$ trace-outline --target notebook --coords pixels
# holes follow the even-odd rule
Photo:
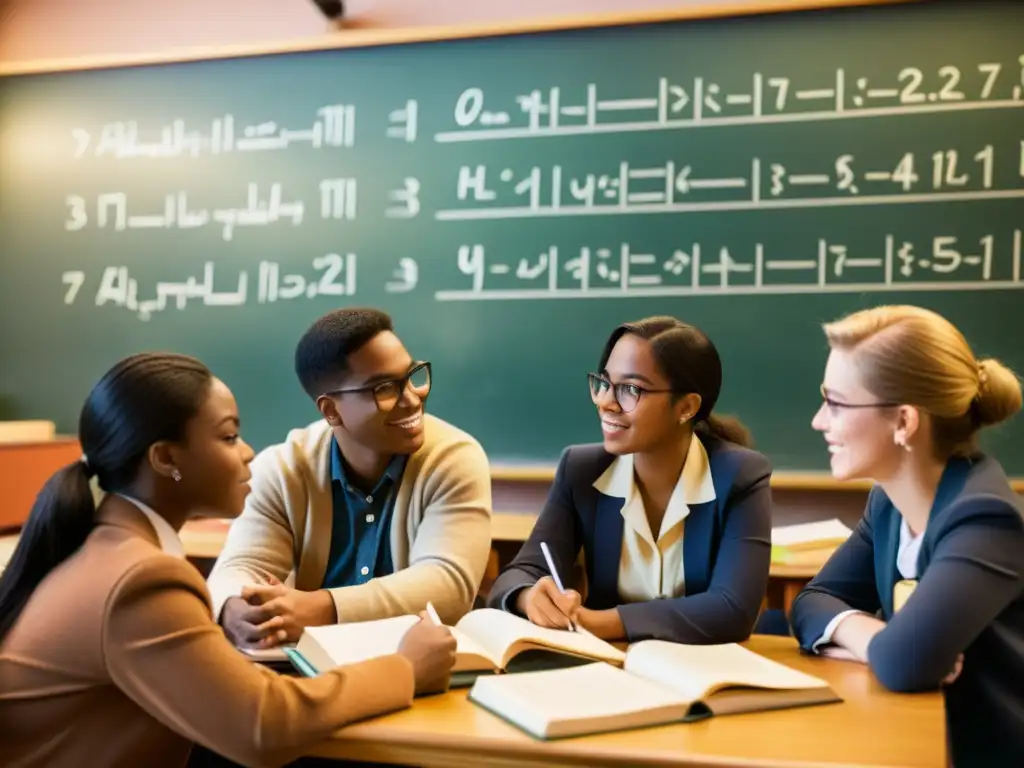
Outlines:
[[[785,562],[798,553],[834,548],[845,542],[853,531],[838,519],[820,521],[786,526],[774,527],[771,534],[772,548],[772,560],[776,562]]]
[[[622,665],[626,654],[614,646],[588,633],[543,628],[513,614],[495,609],[479,609],[466,614],[451,630],[457,641],[456,661],[452,673],[468,673],[453,678],[452,686],[469,685],[478,674],[496,674],[501,672],[555,668],[598,661]],[[419,619],[415,616],[402,616],[380,620],[306,628],[295,647],[284,649],[300,672],[312,676],[336,666],[353,663],[396,652],[404,635]]]
[[[842,700],[825,681],[782,665],[735,644],[709,645],[685,645],[650,639],[630,646],[622,668],[605,663],[591,663],[570,668],[476,679],[469,694],[470,700],[537,738],[551,739],[704,719],[713,716],[838,702]]]

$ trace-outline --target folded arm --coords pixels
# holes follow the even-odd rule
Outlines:
[[[678,598],[622,605],[617,609],[628,639],[632,642],[653,638],[688,644],[711,644],[742,641],[748,638],[755,624],[767,586],[771,552],[771,514],[770,465],[763,459],[761,467],[749,474],[752,480],[733,490],[726,502],[723,533],[710,583],[706,592]]]
[[[1024,582],[1024,522],[1019,511],[1001,497],[974,497],[964,504],[972,506],[956,517],[940,535],[927,570],[901,610],[871,640],[867,648],[868,662],[876,677],[889,689],[904,692],[935,689],[955,666],[957,659],[1009,604],[1020,595]]]
[[[851,535],[833,554],[818,573],[798,595],[791,609],[790,620],[801,648],[806,651],[816,651],[837,639],[834,634],[845,618],[858,613],[868,614],[863,619],[871,618],[871,623],[859,620],[845,629],[859,629],[847,648],[857,655],[856,646],[866,645],[871,636],[864,633],[877,631],[881,622],[872,618],[881,608],[875,579],[872,519],[873,490],[867,505],[867,510]]]
[[[249,661],[226,641],[219,627],[211,619],[201,578],[187,562],[163,556],[139,564],[122,578],[108,602],[104,643],[105,660],[114,684],[138,705],[171,730],[244,765],[278,765],[298,757],[303,749],[330,736],[337,728],[353,721],[411,705],[415,686],[412,664],[402,656],[392,655],[335,669],[311,679],[280,676]]]

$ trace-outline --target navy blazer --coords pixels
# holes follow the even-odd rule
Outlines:
[[[791,619],[802,648],[809,651],[834,616],[851,608],[879,615],[888,626],[873,637],[868,648],[868,664],[881,683],[894,691],[909,692],[937,688],[952,669],[959,653],[965,654],[962,672],[954,684],[944,687],[951,756],[956,766],[988,765],[986,758],[1013,762],[1011,755],[1024,756],[1024,514],[999,463],[980,454],[972,459],[952,458],[944,470],[923,538],[917,564],[918,584],[898,614],[893,615],[893,587],[900,578],[896,563],[902,516],[879,486],[871,491],[864,516],[851,536],[793,602]]]
[[[653,638],[692,644],[709,644],[742,641],[750,636],[767,588],[771,547],[771,465],[762,454],[710,436],[699,436],[708,455],[716,500],[690,506],[683,537],[684,597],[626,604],[617,592],[624,522],[621,512],[625,499],[604,495],[592,485],[616,459],[599,444],[572,446],[563,451],[548,499],[527,542],[494,583],[487,604],[514,611],[514,594],[549,574],[539,543],[546,542],[560,576],[568,579],[581,547],[584,551],[588,588],[584,606],[591,609],[618,609],[629,642]]]

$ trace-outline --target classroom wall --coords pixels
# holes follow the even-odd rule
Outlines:
[[[44,58],[140,53],[170,48],[272,42],[329,34],[343,35],[345,30],[331,30],[312,0],[180,0],[154,3],[143,0],[0,0],[0,61],[12,62]],[[347,23],[356,28],[379,28],[432,25],[449,25],[558,16],[606,13],[695,5],[726,5],[734,0],[534,0],[347,0]],[[774,0],[774,8],[786,4],[785,0]]]

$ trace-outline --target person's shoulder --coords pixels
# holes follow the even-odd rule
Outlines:
[[[936,522],[944,530],[964,525],[986,521],[990,524],[1019,530],[1024,529],[1024,512],[1020,498],[1013,490],[1001,464],[991,456],[979,454],[969,459],[953,459],[963,464],[965,475],[963,484],[959,491],[946,507],[938,512]]]
[[[766,455],[754,449],[712,436],[700,435],[699,438],[706,451],[712,475],[717,485],[721,482],[728,486],[748,486],[761,481],[769,480],[773,470],[772,464]]]
[[[582,443],[570,445],[563,449],[559,463],[560,473],[565,481],[573,485],[590,485],[600,477],[617,458],[605,449],[603,443]]]
[[[119,576],[108,598],[108,613],[130,604],[135,600],[170,590],[188,594],[209,604],[210,600],[205,581],[199,571],[185,559],[165,552],[137,540],[128,544],[130,551],[125,553],[119,564]]]
[[[272,444],[262,449],[253,460],[254,473],[271,471],[284,472],[291,470],[301,470],[306,467],[317,466],[321,463],[325,453],[329,451],[332,434],[329,424],[322,418],[305,426],[290,430],[282,442]]]

